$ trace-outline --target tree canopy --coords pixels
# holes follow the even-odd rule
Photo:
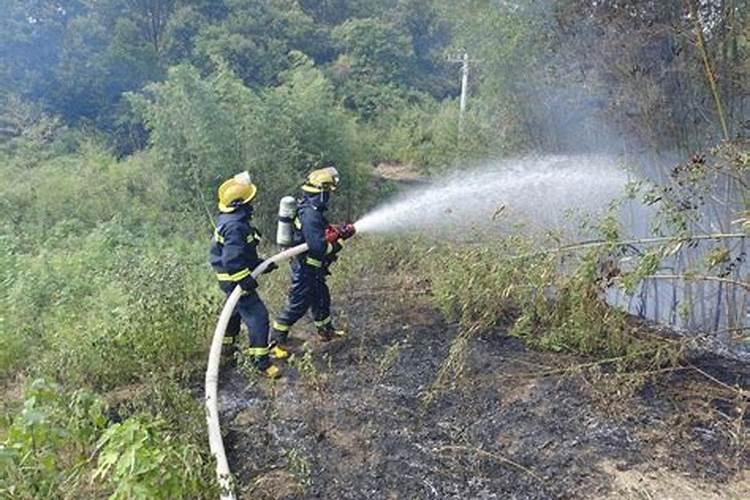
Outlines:
[[[302,59],[319,70],[333,91],[332,104],[371,128],[371,137],[393,136],[388,148],[375,153],[384,159],[402,160],[406,157],[384,158],[404,148],[401,140],[431,153],[410,160],[431,163],[452,161],[436,151],[461,149],[457,140],[448,145],[434,143],[456,118],[455,101],[460,91],[459,65],[449,61],[466,52],[471,57],[470,106],[465,118],[469,145],[463,151],[499,152],[522,149],[559,150],[632,147],[688,150],[725,138],[745,137],[750,75],[750,10],[747,0],[642,0],[597,2],[570,0],[525,3],[505,1],[386,0],[375,2],[352,0],[108,0],[93,2],[78,0],[2,0],[4,15],[0,23],[0,86],[6,123],[18,98],[73,127],[83,126],[103,132],[122,155],[146,146],[147,129],[123,96],[167,79],[170,67],[190,65],[203,77],[227,68],[253,91],[263,92],[283,85]]]

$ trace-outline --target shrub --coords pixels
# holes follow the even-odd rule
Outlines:
[[[612,245],[602,245],[580,255],[567,255],[564,261],[554,252],[539,252],[532,241],[517,236],[493,243],[493,247],[469,248],[443,244],[432,250],[429,258],[422,261],[420,272],[431,278],[433,300],[448,319],[458,323],[459,331],[436,382],[437,386],[461,373],[468,340],[474,335],[489,332],[500,326],[506,326],[511,335],[517,336],[533,347],[582,355],[601,360],[606,360],[618,370],[647,370],[677,363],[683,351],[681,343],[654,335],[633,320],[623,311],[606,303],[606,291],[613,283],[606,264],[617,247],[613,240]],[[617,232],[609,234],[616,239]]]
[[[37,378],[28,390],[22,409],[13,417],[5,439],[0,446],[0,495],[18,499],[100,497],[108,493],[110,498],[204,498],[215,494],[216,490],[208,479],[212,477],[202,445],[204,440],[197,441],[195,431],[188,425],[179,425],[149,413],[140,413],[108,427],[106,415],[110,413],[100,397],[84,390],[67,391],[58,385]],[[178,406],[184,413],[181,417],[201,415],[194,400],[186,406],[184,398],[174,396],[174,386],[166,383],[169,401],[180,402]],[[195,426],[195,418],[190,418],[190,424]]]
[[[210,273],[205,265],[203,244],[184,245],[186,253],[178,253],[169,247],[178,245],[165,238],[160,245],[143,241],[144,248],[111,250],[100,234],[94,234],[88,239],[89,245],[59,261],[42,258],[45,268],[29,270],[30,290],[19,295],[44,312],[37,314],[40,352],[31,364],[32,368],[69,384],[81,384],[101,388],[108,388],[142,379],[153,371],[167,372],[183,379],[198,367],[190,361],[202,356],[218,306]],[[51,299],[39,294],[44,289],[54,294]],[[42,305],[51,301],[57,305],[54,309],[47,309]],[[97,264],[94,269],[86,270],[91,263]]]
[[[78,390],[71,393],[63,393],[57,385],[39,379],[34,381],[28,392],[21,411],[13,419],[4,442],[0,446],[0,495],[7,495],[12,498],[55,498],[70,497],[70,491],[79,488],[85,488],[85,479],[82,471],[86,466],[98,435],[105,426],[104,405],[99,398],[83,390]]]
[[[130,98],[142,115],[149,130],[152,149],[169,174],[183,199],[197,209],[214,211],[215,192],[221,180],[247,168],[260,188],[257,204],[258,221],[266,232],[271,231],[278,200],[284,195],[297,192],[306,172],[323,159],[333,160],[341,170],[346,210],[357,212],[367,184],[367,178],[355,147],[354,122],[336,104],[331,86],[322,73],[307,60],[303,60],[297,67],[285,73],[280,86],[258,93],[244,86],[241,80],[223,66],[207,78],[202,78],[195,68],[185,66],[173,67],[166,82],[150,85],[145,93]]]
[[[199,448],[167,433],[164,421],[148,416],[136,416],[111,426],[103,434],[96,445],[101,449],[98,458],[97,467],[92,480],[100,480],[109,486],[113,491],[109,498],[113,500],[141,498],[167,499],[176,498],[208,498],[212,491],[205,482],[203,456]]]

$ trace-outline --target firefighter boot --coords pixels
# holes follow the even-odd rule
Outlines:
[[[281,360],[286,360],[292,357],[292,353],[274,341],[273,340],[269,346],[269,355],[272,359]]]
[[[283,360],[288,359],[294,355],[289,348],[289,327],[276,322],[274,322],[270,338],[271,338],[269,349],[270,356],[275,359]]]
[[[278,367],[271,363],[268,355],[261,356],[256,356],[254,360],[254,364],[256,368],[259,372],[261,376],[271,379],[277,379],[281,377],[281,371]]]
[[[329,323],[323,326],[319,326],[317,329],[317,334],[321,341],[327,342],[337,338],[341,338],[346,336],[346,331],[342,329],[338,329],[334,327],[332,323]]]

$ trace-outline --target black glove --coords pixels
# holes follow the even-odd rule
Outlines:
[[[356,234],[356,227],[352,224],[349,223],[338,226],[338,232],[342,240],[346,240],[350,238]]]
[[[278,269],[278,265],[276,264],[277,263],[271,262],[264,271],[263,274],[268,274]]]
[[[257,281],[251,276],[247,276],[238,282],[239,286],[246,292],[251,292],[255,290],[258,286]]]

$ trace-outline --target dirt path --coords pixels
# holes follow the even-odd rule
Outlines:
[[[465,372],[459,381],[450,380],[435,394],[433,383],[456,332],[429,305],[418,288],[403,288],[398,297],[379,294],[372,288],[349,293],[340,308],[347,315],[351,334],[347,339],[324,345],[311,342],[314,354],[291,363],[286,379],[275,383],[257,380],[248,382],[238,370],[223,372],[221,384],[222,419],[232,469],[242,486],[242,498],[459,498],[546,499],[550,498],[703,499],[749,498],[747,419],[735,418],[736,410],[693,397],[717,385],[693,371],[678,372],[636,394],[602,398],[583,375],[539,375],[546,371],[577,363],[572,358],[529,351],[518,341],[498,333],[471,340]],[[728,383],[734,374],[711,372]]]

